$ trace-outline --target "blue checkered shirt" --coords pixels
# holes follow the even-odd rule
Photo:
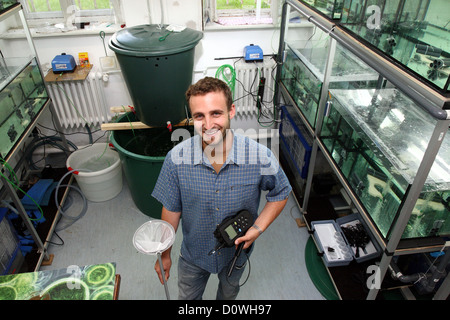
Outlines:
[[[212,273],[217,273],[229,264],[234,255],[235,248],[224,248],[211,255],[207,254],[216,246],[217,241],[213,234],[216,228],[226,217],[234,215],[239,211],[245,209],[252,213],[256,220],[262,190],[268,191],[266,201],[280,201],[286,199],[291,191],[291,187],[286,176],[272,152],[266,147],[247,137],[234,133],[233,145],[227,158],[219,173],[215,171],[206,155],[202,152],[201,143],[201,137],[197,135],[178,144],[167,154],[158,179],[152,194],[168,211],[181,212],[181,222],[183,234],[181,253],[184,259]],[[246,255],[240,255],[245,260]]]

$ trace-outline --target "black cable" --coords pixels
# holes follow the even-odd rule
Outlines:
[[[241,242],[236,250],[234,258],[232,260],[230,265],[228,269],[227,276],[228,277],[230,277],[236,264],[237,260],[239,257],[242,251],[243,247],[245,243],[246,242]]]
[[[60,237],[56,231],[54,231],[54,233],[61,241],[61,243],[55,243],[51,241],[46,240],[47,243],[54,245],[63,246],[65,244],[64,240]]]
[[[248,280],[250,276],[251,271],[251,267],[249,255],[248,256],[247,252],[244,252],[247,258],[246,262],[243,265],[236,267],[240,269],[243,268],[244,268],[248,261],[248,267],[249,269],[247,277],[243,283],[242,284],[238,284],[237,286],[230,283],[228,278],[229,278],[228,274],[226,277],[228,284],[234,287],[239,287],[239,288],[245,285]],[[232,262],[233,261],[230,261],[230,265]]]
[[[59,131],[53,128],[48,127],[38,123],[37,125],[48,130],[54,131],[55,132],[55,136],[58,134],[70,135],[79,134],[84,134],[89,135],[103,130],[100,128],[93,131],[90,132],[92,133],[86,132],[78,131],[70,133],[67,133]]]
[[[249,89],[247,90],[244,84],[236,77],[236,81],[241,85],[243,89],[247,94],[241,97],[234,99],[234,102],[238,101],[250,95],[257,106],[259,111],[258,118],[258,123],[263,125],[268,124],[272,124],[280,121],[269,115],[268,113],[269,107],[266,105],[274,102],[275,98],[275,91],[273,90],[272,100],[266,101],[263,99],[264,97],[259,98],[258,92],[252,92],[254,86],[256,82],[258,76],[258,72],[255,72],[255,76]],[[277,66],[276,64],[272,67],[271,74],[271,78],[275,81],[274,71],[275,71]],[[236,63],[244,58],[241,57],[235,61],[234,60],[233,66],[236,70]],[[261,117],[269,119],[268,121],[261,121]],[[264,76],[264,69],[261,71]]]

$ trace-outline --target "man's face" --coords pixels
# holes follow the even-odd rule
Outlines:
[[[225,138],[227,131],[230,127],[230,120],[235,116],[235,107],[233,104],[229,112],[227,108],[225,95],[221,92],[210,92],[205,95],[191,96],[189,105],[194,122],[194,126],[196,130],[203,138],[203,145],[204,147],[208,145],[214,146],[221,142]]]

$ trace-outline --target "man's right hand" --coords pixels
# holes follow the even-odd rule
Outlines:
[[[170,252],[165,251],[167,252],[162,253],[161,258],[161,260],[163,265],[165,276],[165,277],[166,282],[169,278],[170,274],[170,270],[172,263],[170,255]],[[155,264],[155,270],[158,275],[161,284],[164,284],[162,273],[160,267],[160,266],[158,258]]]

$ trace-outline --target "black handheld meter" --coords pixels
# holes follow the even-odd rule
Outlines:
[[[245,210],[240,210],[236,215],[226,218],[219,224],[214,232],[214,236],[217,238],[218,242],[217,246],[209,253],[211,254],[224,247],[233,247],[236,239],[244,235],[247,231],[253,224],[253,217],[249,211]],[[233,271],[238,258],[243,250],[244,242],[241,242],[238,247],[228,269],[227,277],[230,277]]]
[[[249,211],[245,210],[241,210],[235,215],[224,219],[220,225],[218,225],[214,233],[214,235],[218,240],[221,246],[232,247],[236,239],[244,235],[248,229],[252,226],[253,222],[253,217]]]

